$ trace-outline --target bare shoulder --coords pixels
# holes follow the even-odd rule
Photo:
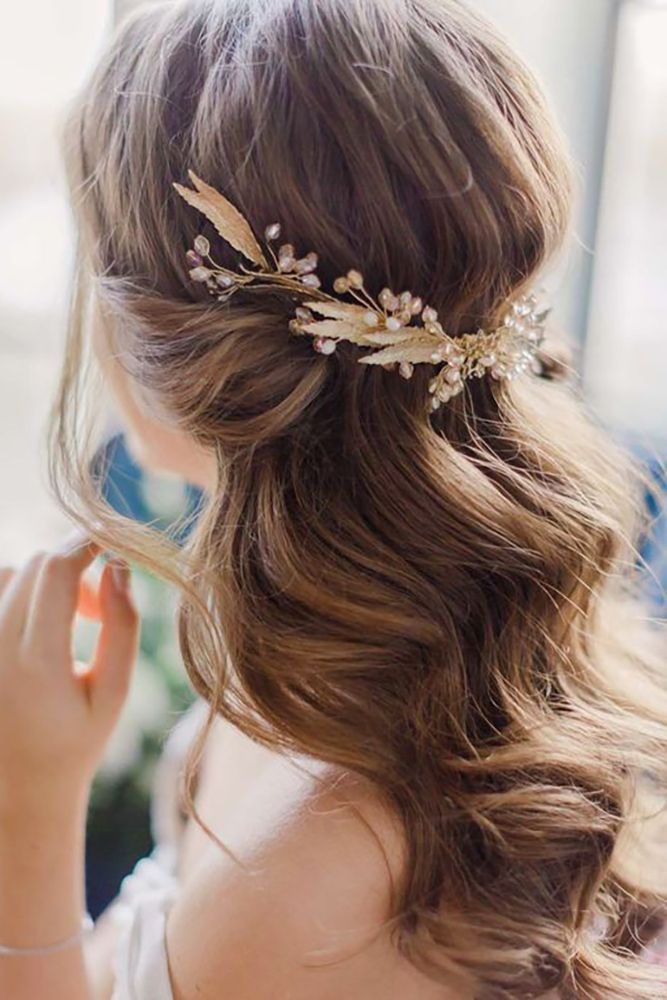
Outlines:
[[[396,820],[369,783],[357,777],[321,769],[317,774],[279,762],[266,770],[237,814],[218,834],[234,858],[213,844],[187,883],[168,921],[167,938],[175,1000],[218,1000],[224,987],[225,1000],[325,1000],[342,997],[363,1000],[400,996],[406,1000],[435,1000],[446,995],[414,970],[394,948],[388,923],[403,864],[403,842]]]

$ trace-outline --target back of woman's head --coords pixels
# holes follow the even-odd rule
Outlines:
[[[122,29],[69,122],[68,158],[85,259],[112,343],[134,383],[160,415],[217,455],[218,476],[188,548],[181,620],[182,650],[193,683],[214,707],[257,739],[305,752],[370,778],[401,824],[407,846],[404,877],[397,889],[395,925],[398,947],[437,977],[471,976],[479,998],[520,1000],[556,987],[563,997],[645,998],[662,995],[631,952],[632,887],[616,862],[615,846],[628,822],[634,773],[655,765],[665,739],[663,695],[652,687],[638,647],[631,656],[650,696],[641,704],[616,688],[625,664],[633,662],[620,639],[621,564],[630,558],[634,498],[628,495],[627,464],[587,420],[554,359],[543,357],[543,372],[509,384],[478,379],[442,409],[425,417],[429,365],[418,365],[412,379],[358,363],[359,349],[348,343],[326,358],[287,328],[294,303],[274,290],[240,291],[223,305],[190,280],[185,254],[200,221],[171,188],[191,168],[239,207],[257,232],[279,220],[285,240],[319,252],[323,282],[359,266],[370,289],[406,288],[433,304],[452,335],[490,325],[507,299],[529,286],[568,234],[570,165],[532,77],[488,27],[454,0],[193,0],[145,9]],[[72,475],[78,324],[62,390],[57,434],[63,479]],[[69,495],[89,496],[97,536],[118,549],[138,551],[128,528],[123,535],[81,480]],[[232,265],[231,249],[207,226],[215,258]]]

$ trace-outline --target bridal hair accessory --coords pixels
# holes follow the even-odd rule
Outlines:
[[[341,341],[348,341],[371,351],[358,359],[360,364],[379,365],[391,370],[397,367],[404,378],[412,378],[415,364],[430,364],[438,369],[429,383],[429,410],[435,410],[463,391],[466,380],[490,375],[497,380],[511,380],[525,371],[542,372],[537,354],[544,340],[546,320],[551,310],[541,308],[535,295],[522,296],[510,303],[499,327],[450,337],[440,323],[437,311],[407,290],[399,294],[385,287],[375,301],[365,287],[362,273],[354,269],[334,281],[332,295],[323,290],[317,272],[318,256],[314,251],[299,257],[292,243],[279,244],[281,228],[277,221],[264,229],[264,250],[245,218],[225,197],[189,171],[194,190],[175,183],[173,188],[191,205],[207,218],[221,237],[252,266],[241,263],[235,272],[213,261],[209,239],[199,234],[187,254],[191,280],[204,284],[210,294],[222,303],[243,287],[283,289],[299,300],[289,327],[293,334],[312,336],[314,349],[325,356],[333,353]]]
[[[78,945],[83,941],[84,937],[94,929],[94,920],[90,914],[86,914],[82,917],[80,929],[72,935],[56,943],[42,946],[14,947],[0,944],[0,956],[10,956],[14,955],[31,956],[47,955],[63,951]]]

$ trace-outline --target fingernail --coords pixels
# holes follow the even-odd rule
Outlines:
[[[116,590],[122,594],[127,594],[130,589],[130,570],[128,564],[121,560],[114,560],[110,562],[113,583]]]

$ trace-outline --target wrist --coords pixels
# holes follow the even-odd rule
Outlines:
[[[83,780],[43,785],[30,782],[8,784],[0,782],[0,829],[9,834],[18,833],[28,825],[38,823],[43,827],[47,822],[50,828],[61,829],[63,825],[76,827],[85,821],[90,795],[91,783]]]
[[[84,879],[87,788],[78,784],[66,783],[55,787],[21,786],[10,798],[4,793],[0,803],[0,941],[6,945],[25,946],[63,940],[73,933],[85,906],[85,883]]]

